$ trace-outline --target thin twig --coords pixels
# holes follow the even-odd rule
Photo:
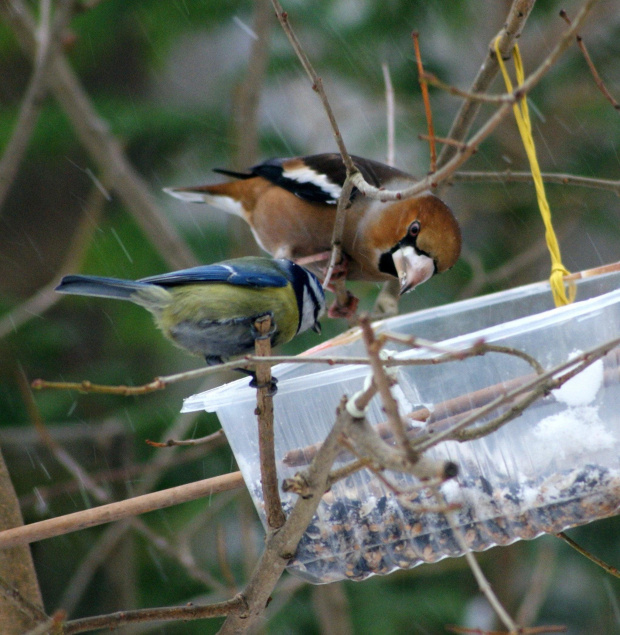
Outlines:
[[[10,187],[13,183],[38,119],[48,87],[48,74],[52,60],[62,44],[62,34],[73,16],[76,0],[61,0],[57,5],[53,20],[50,19],[49,10],[51,2],[43,3],[43,7],[48,9],[41,12],[41,22],[35,36],[36,48],[33,72],[20,106],[20,110],[10,139],[6,145],[0,161],[0,210],[3,205]]]
[[[531,172],[514,172],[508,170],[500,172],[460,171],[453,174],[447,182],[465,182],[498,182],[502,183],[509,182],[531,182],[533,178]],[[620,180],[613,180],[594,178],[568,174],[554,173],[542,173],[543,181],[553,184],[570,185],[611,191],[620,196]]]
[[[405,425],[398,411],[398,405],[390,389],[390,381],[379,355],[381,348],[381,342],[376,340],[374,333],[367,316],[360,316],[359,323],[362,332],[363,340],[370,360],[370,364],[373,372],[373,379],[381,396],[388,422],[399,446],[406,455],[411,463],[416,463],[420,457],[413,450],[407,438]]]
[[[434,140],[439,143],[444,144],[451,145],[460,150],[467,148],[467,144],[443,137],[433,136]],[[418,136],[419,139],[429,141],[430,139],[430,135],[420,133]]]
[[[221,429],[204,437],[192,439],[181,440],[169,439],[164,442],[158,442],[147,439],[144,441],[152,447],[163,448],[167,447],[186,446],[218,445],[226,439],[225,433],[223,429]]]
[[[620,110],[620,105],[609,92],[597,71],[585,45],[581,36],[577,34],[576,39],[578,45],[584,57],[595,82],[600,91],[616,110]],[[569,25],[571,25],[571,21],[563,8],[559,14]]]
[[[350,205],[350,198],[353,188],[353,182],[349,175],[347,175],[338,200],[337,209],[332,235],[332,249],[329,263],[323,283],[323,288],[329,286],[335,266],[342,261],[341,241],[344,230],[347,209]],[[346,303],[346,298],[338,297],[338,304],[342,306]]]
[[[438,488],[431,488],[440,505],[444,505],[447,509],[444,516],[452,531],[452,534],[461,549],[468,564],[478,584],[479,588],[484,595],[498,617],[511,634],[517,634],[517,626],[497,597],[468,545],[455,517],[455,512],[450,510],[443,494]]]
[[[422,76],[426,82],[450,94],[462,97],[475,102],[498,104],[504,103],[512,101],[512,96],[509,94],[494,95],[485,93],[475,93],[464,90],[452,85],[445,83],[432,73],[424,71]],[[462,142],[456,140],[452,140],[453,146]]]
[[[48,85],[70,121],[80,141],[98,167],[100,172],[109,176],[112,186],[157,250],[172,267],[181,268],[196,265],[197,260],[175,229],[155,203],[147,184],[127,159],[121,143],[111,134],[108,124],[99,116],[65,57],[57,53],[48,68]],[[32,58],[36,53],[35,31],[36,27],[31,12],[23,0],[0,3],[0,15],[11,25],[21,47]]]
[[[412,35],[418,71],[418,77],[421,88],[427,123],[430,154],[430,162],[429,173],[435,173],[437,165],[437,158],[435,138],[434,128],[428,90],[428,84],[425,78],[419,43],[419,34],[415,30]]]
[[[394,91],[388,64],[385,61],[382,65],[382,70],[385,87],[386,109],[386,127],[387,133],[386,146],[387,144],[386,161],[387,165],[391,166],[395,166],[395,106]]]
[[[505,22],[498,34],[494,35],[487,47],[487,54],[481,65],[477,75],[473,81],[469,93],[485,93],[500,69],[495,56],[493,45],[499,34],[501,38],[499,47],[502,55],[506,55],[512,48],[516,40],[520,35],[535,4],[535,0],[513,0]],[[480,109],[480,102],[467,99],[461,106],[455,118],[447,136],[456,141],[464,141]],[[438,158],[438,168],[442,168],[447,164],[457,155],[457,151],[454,147],[444,146]]]
[[[617,578],[620,578],[620,571],[616,568],[606,563],[581,546],[573,540],[564,532],[561,532],[555,535],[561,539],[578,552],[592,562],[603,569],[609,574]]]

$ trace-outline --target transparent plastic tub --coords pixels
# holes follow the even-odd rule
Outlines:
[[[484,438],[464,443],[445,441],[428,452],[428,456],[457,463],[459,477],[440,486],[444,498],[459,508],[451,516],[468,548],[477,551],[562,530],[615,514],[620,510],[620,410],[619,357],[614,350],[563,386],[531,406],[520,416]],[[385,471],[385,476],[401,491],[416,490],[407,504],[368,471],[361,471],[336,484],[325,496],[288,569],[315,584],[347,578],[356,580],[463,554],[463,541],[457,540],[444,513],[437,511],[437,499],[412,476]],[[546,370],[620,336],[620,273],[610,273],[577,281],[578,302],[566,307],[554,309],[548,284],[542,283],[385,320],[376,325],[377,331],[390,331],[440,341],[443,348],[463,349],[480,340],[512,347],[534,356]],[[314,447],[324,439],[333,424],[335,408],[343,394],[351,395],[361,389],[369,369],[354,365],[329,367],[313,364],[274,366],[273,374],[280,380],[274,403],[277,468],[280,480],[292,476],[312,458]],[[518,357],[492,353],[442,365],[400,367],[394,392],[404,416],[427,409],[432,417],[425,423],[412,421],[412,426],[439,425],[451,418],[465,416],[483,394],[494,396],[533,375],[531,366]],[[217,412],[261,519],[265,522],[261,488],[254,392],[243,379],[186,399],[183,411],[202,409]],[[356,330],[309,351],[313,355],[356,356],[365,354]],[[385,418],[379,399],[374,399],[367,416],[372,424],[381,425]],[[395,355],[404,359],[430,355],[403,347]],[[285,511],[295,504],[296,496],[283,494]]]

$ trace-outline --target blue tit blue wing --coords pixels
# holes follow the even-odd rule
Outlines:
[[[171,287],[191,284],[215,282],[220,282],[242,287],[265,288],[269,287],[276,288],[284,287],[290,282],[287,278],[269,259],[261,258],[237,258],[234,263],[224,262],[211,265],[205,265],[142,279],[140,282],[154,284],[164,287]]]

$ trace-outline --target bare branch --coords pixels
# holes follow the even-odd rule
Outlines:
[[[126,158],[120,142],[112,135],[106,122],[98,115],[70,66],[62,54],[57,54],[51,62],[48,71],[48,84],[70,121],[81,142],[102,173],[108,175],[114,189],[163,258],[173,267],[180,268],[197,264],[197,260],[171,224],[155,204],[147,185]],[[22,48],[32,58],[36,53],[34,21],[26,4],[21,0],[14,0],[10,3],[0,3],[0,14],[12,27]]]
[[[351,177],[355,186],[368,197],[379,200],[399,200],[417,195],[436,186],[441,182],[447,179],[474,153],[482,141],[490,135],[512,108],[512,102],[508,102],[501,105],[496,111],[467,142],[466,145],[448,161],[441,161],[441,154],[438,162],[439,168],[437,172],[421,180],[413,186],[400,191],[385,190],[374,187],[367,183],[358,172]],[[549,71],[569,46],[576,32],[585,20],[592,7],[597,0],[586,0],[571,27],[567,29],[553,49],[533,73],[526,78],[522,85],[517,87],[512,94],[513,103],[524,97]],[[459,141],[458,137],[451,133],[449,138]],[[519,0],[515,0],[515,4],[519,4]],[[451,147],[446,145],[443,150]]]
[[[450,177],[449,182],[459,182],[463,183],[472,182],[519,182],[530,183],[533,179],[531,172],[514,172],[508,170],[501,172],[482,172],[472,171],[456,172]],[[542,173],[543,181],[554,184],[569,185],[612,191],[620,197],[620,180],[613,180],[594,178],[568,174],[552,173]]]
[[[106,199],[99,188],[93,186],[86,202],[83,214],[66,251],[65,259],[48,284],[41,288],[31,297],[0,318],[0,338],[4,337],[32,319],[38,317],[57,303],[63,297],[54,291],[59,278],[64,274],[78,269],[90,244],[91,239],[96,228],[104,207]]]
[[[256,413],[258,420],[258,435],[261,475],[261,483],[267,521],[270,530],[276,530],[282,526],[286,519],[283,511],[280,497],[275,452],[273,394],[276,390],[269,363],[256,363],[257,402]],[[254,344],[257,357],[268,356],[271,351],[271,329],[276,327],[270,316],[266,315],[256,320],[254,326],[258,334]]]
[[[394,91],[388,64],[383,62],[382,70],[385,86],[387,131],[387,146],[386,161],[387,165],[394,167],[395,161],[395,118]]]
[[[63,625],[63,635],[69,635],[102,629],[115,629],[122,625],[153,622],[194,620],[225,616],[244,609],[244,602],[242,596],[236,596],[228,600],[213,604],[198,606],[161,607],[128,611],[121,611],[116,613],[72,620]]]
[[[437,163],[435,136],[427,82],[425,77],[419,43],[419,35],[415,30],[412,35],[418,71],[418,77],[421,88],[427,123],[428,133],[428,137],[430,152],[430,162],[429,173],[433,173],[436,171]]]
[[[40,26],[37,30],[35,38],[36,44],[36,51],[34,55],[34,67],[32,75],[21,103],[19,114],[11,137],[0,160],[0,210],[3,206],[7,193],[14,180],[33,132],[36,123],[48,88],[48,74],[52,60],[61,46],[63,32],[71,20],[76,2],[75,0],[61,0],[58,4],[53,21],[49,18],[49,3],[47,3],[48,11],[43,11]]]
[[[616,110],[620,110],[620,105],[608,91],[596,69],[581,36],[576,34],[576,40],[596,84],[600,91]],[[570,26],[571,22],[565,10],[563,8],[560,12],[560,15]]]
[[[617,578],[620,578],[620,572],[617,568],[610,565],[595,556],[590,552],[582,547],[568,536],[565,532],[560,532],[557,536],[582,555],[595,564],[603,569],[609,574]]]
[[[210,496],[215,493],[243,487],[243,479],[239,471],[218,476],[152,493],[66,515],[29,524],[0,532],[0,549],[33,542],[137,515],[151,511]]]
[[[503,55],[507,54],[512,48],[516,40],[520,35],[533,8],[536,0],[513,0],[508,16],[504,25],[497,35],[493,37],[488,46],[487,55],[480,68],[470,88],[469,93],[485,93],[500,69],[495,56],[493,44],[499,35],[501,38],[499,48]],[[467,100],[462,105],[454,120],[451,128],[447,136],[456,141],[464,141],[479,111],[480,102]],[[441,168],[450,162],[457,154],[455,148],[445,146],[440,153],[438,160],[438,168]]]
[[[343,428],[351,418],[346,411],[344,399],[338,409],[335,424],[317,453],[305,476],[308,487],[308,497],[299,498],[283,527],[269,535],[264,550],[242,595],[247,606],[247,611],[229,616],[220,631],[221,635],[243,632],[252,626],[262,616],[272,591],[283,572],[289,559],[293,555],[302,536],[315,513],[327,486],[329,473],[339,449],[339,441]]]

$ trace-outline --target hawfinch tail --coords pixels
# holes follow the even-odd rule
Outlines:
[[[321,264],[309,263],[305,258],[330,250],[337,203],[346,175],[345,167],[339,154],[332,153],[300,157],[268,160],[251,168],[247,174],[218,169],[214,171],[237,179],[227,183],[189,187],[165,188],[166,193],[185,201],[209,204],[242,217],[250,226],[258,244],[276,258],[301,259],[304,265],[319,275],[325,271],[325,258]],[[450,209],[437,197],[429,193],[403,200],[385,202],[367,198],[354,188],[351,206],[347,211],[341,246],[347,279],[380,282],[398,277],[402,294],[453,266],[460,255],[461,237],[459,226]],[[366,181],[375,187],[396,190],[411,186],[417,181],[413,176],[378,162],[353,156],[353,161]]]

